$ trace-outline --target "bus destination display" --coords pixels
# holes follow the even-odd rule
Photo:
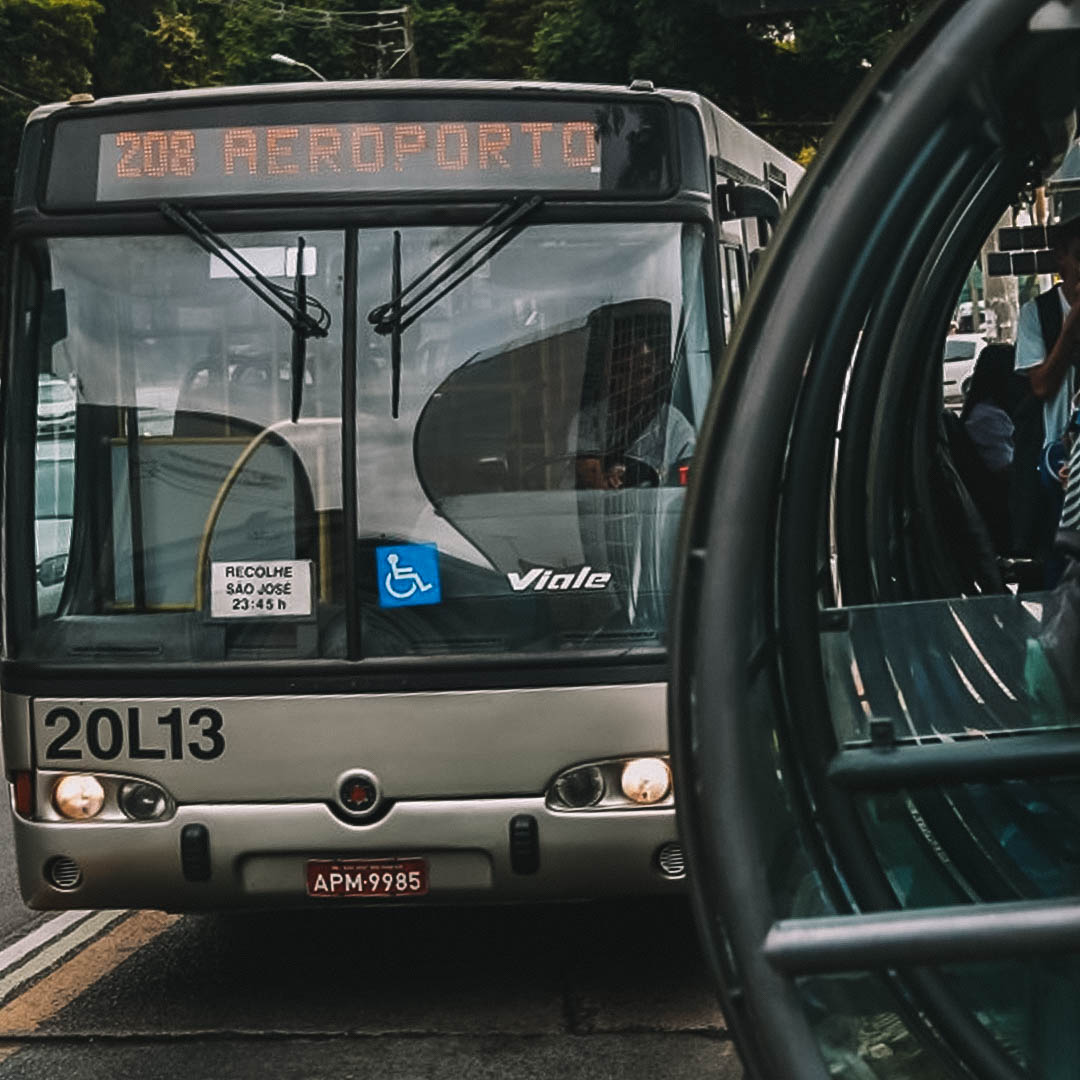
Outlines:
[[[518,122],[443,122],[306,124],[110,131],[100,135],[96,200],[109,201],[192,196],[262,195],[319,191],[334,192],[485,188],[509,188],[598,191],[601,185],[601,142],[597,125],[591,121],[534,120]]]

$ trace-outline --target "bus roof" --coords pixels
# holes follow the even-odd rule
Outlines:
[[[233,103],[237,100],[259,96],[274,97],[337,97],[347,95],[376,96],[408,96],[435,92],[473,96],[517,96],[550,95],[640,98],[644,95],[653,94],[700,108],[704,100],[699,94],[689,91],[661,88],[644,89],[652,84],[639,82],[640,89],[619,85],[511,80],[456,79],[367,79],[318,82],[309,81],[240,85],[141,93],[87,100],[88,96],[74,95],[77,100],[51,103],[36,108],[29,116],[30,122],[63,109],[93,110],[136,109],[195,104]]]

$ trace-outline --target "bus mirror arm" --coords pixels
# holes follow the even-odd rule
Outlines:
[[[717,190],[718,212],[719,219],[723,221],[754,217],[764,219],[774,226],[779,220],[782,211],[778,201],[766,188],[753,185],[730,182],[718,185]]]
[[[65,339],[68,335],[68,329],[66,299],[66,292],[62,287],[47,292],[44,297],[41,318],[41,338],[43,346],[50,347]]]

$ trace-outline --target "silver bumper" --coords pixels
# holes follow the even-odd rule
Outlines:
[[[306,897],[305,870],[307,859],[421,855],[429,861],[430,893],[412,903],[549,900],[680,891],[683,880],[667,877],[657,866],[656,855],[660,846],[677,840],[674,809],[552,813],[540,798],[399,801],[378,823],[361,826],[345,824],[323,803],[186,805],[166,822],[41,823],[15,818],[22,895],[29,907],[41,909],[142,907],[178,911],[207,909],[402,903],[381,898],[358,901]],[[533,874],[519,874],[511,870],[509,824],[520,813],[535,817],[539,834],[539,869]],[[206,882],[186,881],[181,867],[180,831],[191,823],[208,829],[211,873]],[[74,889],[58,889],[46,880],[44,866],[56,856],[69,856],[78,862],[82,879]]]

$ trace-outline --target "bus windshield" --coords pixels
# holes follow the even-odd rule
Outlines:
[[[48,238],[30,241],[23,297],[47,287],[65,306],[59,341],[38,328],[18,340],[35,374],[14,389],[11,419],[15,468],[32,480],[14,488],[11,499],[54,519],[59,505],[71,516],[13,551],[17,565],[53,568],[48,586],[24,587],[12,605],[16,652],[46,661],[351,658],[662,647],[671,564],[689,465],[711,378],[702,227],[685,223],[532,224],[405,330],[400,339],[401,416],[390,417],[391,344],[364,317],[394,292],[395,232],[401,281],[411,281],[468,234],[466,226],[418,226],[340,231],[305,228],[224,236],[261,275],[289,289],[300,273],[330,314],[329,335],[307,341],[300,418],[290,419],[292,332],[221,260],[180,235]],[[76,400],[73,425],[46,424],[47,387],[69,385]],[[356,358],[354,414],[343,410],[343,357]],[[343,448],[353,445],[356,459],[343,469]],[[306,239],[299,269],[296,237]]]

